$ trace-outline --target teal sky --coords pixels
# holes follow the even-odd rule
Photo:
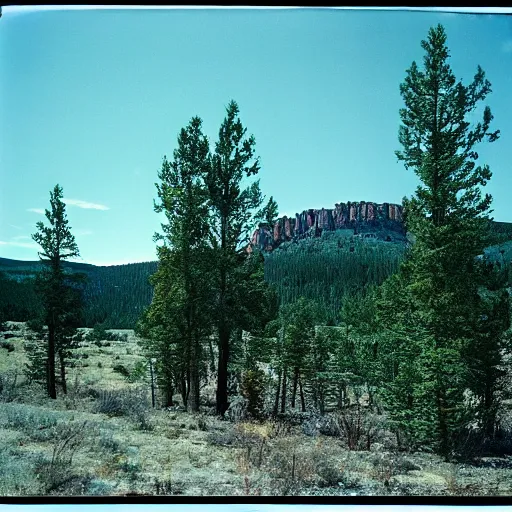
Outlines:
[[[495,116],[494,126],[502,131],[498,142],[478,148],[482,163],[488,163],[494,175],[487,189],[494,196],[494,219],[512,222],[510,199],[512,179],[512,17],[401,11],[353,11],[326,9],[270,10],[102,10],[14,13],[5,8],[0,23],[0,256],[28,260],[37,258],[37,248],[30,239],[43,210],[49,206],[49,192],[57,182],[63,187],[69,220],[85,263],[112,264],[157,259],[152,234],[159,229],[160,218],[153,210],[157,175],[164,153],[171,157],[179,130],[195,115],[200,115],[213,147],[229,99],[238,101],[243,123],[255,137],[257,153],[261,158],[261,189],[266,196],[274,195],[284,215],[310,208],[331,207],[337,202],[354,201],[397,202],[414,192],[417,182],[414,174],[397,161],[400,98],[399,85],[413,60],[422,61],[420,42],[433,24],[442,23],[446,27],[453,71],[468,84],[480,63],[494,88],[487,100]]]

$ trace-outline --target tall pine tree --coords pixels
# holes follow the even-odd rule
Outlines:
[[[231,338],[238,326],[237,321],[238,317],[236,304],[237,288],[241,285],[237,280],[237,270],[243,263],[241,256],[249,240],[249,233],[260,216],[256,209],[261,206],[263,201],[258,180],[242,189],[243,179],[255,176],[260,169],[259,160],[255,156],[255,140],[253,136],[248,137],[239,117],[239,109],[236,102],[231,101],[227,108],[227,114],[221,126],[210,168],[205,181],[209,192],[211,211],[212,242],[214,253],[217,297],[216,320],[218,335],[218,358],[216,402],[217,413],[223,416],[228,407],[228,368]]]
[[[420,183],[413,198],[404,201],[406,226],[416,239],[402,268],[400,281],[393,280],[393,287],[400,282],[398,293],[405,299],[412,314],[403,320],[401,339],[405,342],[412,336],[411,329],[418,328],[425,343],[417,355],[423,362],[423,375],[417,374],[429,392],[434,410],[424,407],[425,415],[435,417],[436,449],[446,456],[455,449],[461,432],[468,420],[464,404],[464,394],[470,379],[467,357],[475,346],[475,332],[482,308],[478,285],[479,262],[477,258],[487,245],[491,196],[482,194],[481,189],[492,176],[488,165],[477,166],[476,145],[486,139],[491,143],[499,137],[499,131],[489,131],[493,117],[489,107],[483,108],[483,120],[472,126],[469,119],[491,91],[491,85],[480,66],[468,87],[456,80],[448,62],[449,56],[444,28],[439,25],[429,31],[428,38],[420,43],[425,52],[423,69],[413,62],[400,89],[405,105],[400,111],[401,121],[399,140],[404,149],[396,152],[398,158],[419,177]],[[417,390],[409,396],[411,410]],[[410,351],[406,342],[403,350]]]
[[[70,319],[76,314],[72,313],[81,307],[80,301],[69,289],[70,285],[63,267],[63,261],[79,256],[79,250],[68,223],[62,189],[58,183],[50,193],[50,210],[45,210],[46,217],[50,225],[46,227],[43,222],[38,222],[36,226],[38,231],[32,235],[33,240],[41,246],[42,250],[39,254],[40,260],[44,263],[45,267],[38,277],[38,290],[41,295],[44,306],[44,322],[48,329],[46,368],[47,376],[47,391],[50,398],[56,399],[55,357],[58,350],[61,363],[61,375],[64,375],[64,387],[65,385],[65,371],[63,367],[65,359],[65,348],[72,336],[67,328],[76,323]]]
[[[208,197],[204,179],[209,169],[210,157],[208,139],[202,134],[202,120],[195,116],[178,136],[178,146],[170,163],[165,157],[159,176],[161,182],[156,185],[160,202],[155,204],[155,211],[165,213],[167,223],[162,224],[163,234],[156,234],[154,239],[164,241],[158,249],[160,267],[153,281],[162,281],[155,288],[155,293],[151,307],[156,310],[145,315],[146,322],[152,318],[165,328],[168,344],[181,348],[181,353],[174,351],[174,356],[181,357],[182,374],[179,382],[185,404],[191,412],[199,411],[200,365],[202,358],[202,341],[210,330],[209,313],[211,276],[208,270],[210,249],[208,245],[209,224]],[[159,357],[169,357],[170,347],[165,347]],[[151,331],[159,337],[162,330]],[[167,365],[156,366],[164,370]],[[170,296],[168,290],[175,290]],[[163,310],[158,314],[159,308]]]

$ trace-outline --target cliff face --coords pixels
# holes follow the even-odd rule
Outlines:
[[[353,229],[356,234],[363,232],[378,232],[385,229],[404,235],[405,231],[402,219],[402,206],[388,203],[379,204],[368,202],[349,202],[347,203],[336,203],[334,209],[313,209],[305,210],[300,214],[296,214],[294,218],[283,217],[277,220],[272,229],[266,225],[262,224],[254,231],[249,248],[256,247],[263,251],[270,251],[286,241],[295,241],[303,238],[321,236],[323,231],[333,231],[339,229]]]

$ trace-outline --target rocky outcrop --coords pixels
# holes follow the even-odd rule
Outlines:
[[[353,229],[355,234],[373,231],[378,232],[384,229],[394,231],[400,234],[405,234],[402,215],[402,206],[395,204],[385,203],[381,204],[364,202],[337,203],[333,209],[312,209],[306,210],[292,218],[285,216],[277,220],[273,227],[262,224],[254,231],[249,248],[256,247],[264,251],[270,251],[286,241],[295,241],[303,238],[321,236],[323,231],[332,231],[340,229]]]

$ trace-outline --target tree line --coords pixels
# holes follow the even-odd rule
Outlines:
[[[147,262],[101,267],[82,264],[72,265],[73,261],[62,264],[66,272],[78,272],[87,275],[83,293],[83,327],[92,328],[99,324],[106,329],[133,329],[145,307],[151,303],[153,291],[148,279],[156,270],[157,262]],[[5,270],[0,272],[0,315],[11,321],[24,322],[38,318],[42,313],[41,297],[36,293],[35,287],[37,274],[43,268],[39,262],[28,269],[22,268],[19,261],[12,266],[2,266]]]

